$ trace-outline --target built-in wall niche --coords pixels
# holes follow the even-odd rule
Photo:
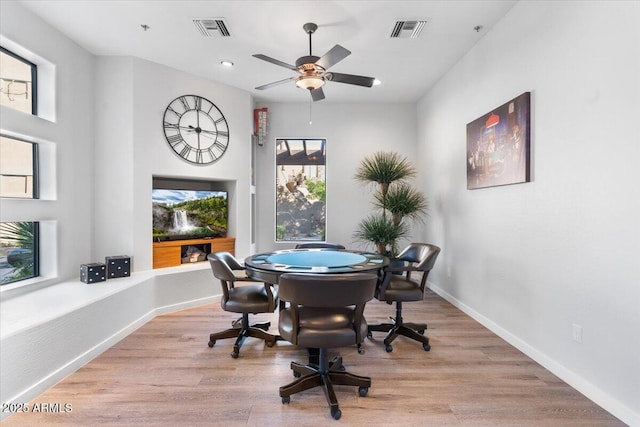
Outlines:
[[[153,244],[153,268],[176,266],[183,264],[206,261],[206,255],[214,251],[227,251],[235,254],[235,239],[230,231],[236,228],[228,222],[236,216],[229,213],[235,211],[232,201],[235,199],[235,181],[198,180],[168,177],[153,177],[153,185],[151,197],[153,222],[152,240]]]

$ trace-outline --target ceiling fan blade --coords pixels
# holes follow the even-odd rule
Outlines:
[[[319,101],[325,99],[325,96],[322,88],[321,87],[310,91],[313,101]]]
[[[254,89],[261,90],[267,89],[269,88],[286,83],[295,79],[297,77],[291,77],[286,79],[285,79],[267,84],[257,87]]]
[[[342,60],[351,54],[351,52],[345,48],[337,44],[332,48],[324,55],[320,59],[315,62],[315,64],[320,66],[325,70],[329,69],[329,68]]]
[[[269,62],[273,64],[277,65],[296,71],[297,69],[295,66],[288,64],[273,58],[267,56],[262,54],[254,54],[253,57]]]
[[[348,74],[336,73],[327,73],[326,78],[331,81],[336,82],[349,84],[368,87],[372,87],[374,82],[375,78]]]

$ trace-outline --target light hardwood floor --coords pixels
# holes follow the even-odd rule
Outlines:
[[[372,377],[372,386],[367,397],[359,397],[356,387],[336,386],[342,417],[338,422],[332,419],[322,391],[318,388],[292,396],[290,404],[281,404],[278,387],[291,381],[290,360],[305,362],[307,352],[282,341],[269,349],[259,339],[247,338],[237,360],[230,357],[234,339],[220,340],[212,349],[207,346],[209,333],[227,328],[235,315],[221,311],[218,303],[157,317],[29,404],[70,404],[72,411],[65,413],[21,413],[10,416],[1,424],[9,426],[94,426],[321,426],[325,425],[370,426],[625,426],[620,421],[431,291],[421,303],[405,303],[405,321],[427,321],[432,350],[426,353],[419,344],[402,337],[395,339],[393,352],[386,354],[382,341],[384,334],[378,333],[364,343],[365,355],[359,355],[354,348],[335,349],[343,355],[348,371]],[[379,322],[394,314],[394,307],[374,300],[367,305],[366,316],[370,323]],[[277,313],[251,316],[253,321],[272,321],[272,332],[277,331]]]

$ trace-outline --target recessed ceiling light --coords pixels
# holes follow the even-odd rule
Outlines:
[[[223,60],[220,62],[222,66],[229,67],[233,67],[234,65],[235,64],[231,61],[227,60]]]
[[[382,82],[380,80],[376,79],[374,79],[373,85],[376,86],[376,85],[380,85]]]

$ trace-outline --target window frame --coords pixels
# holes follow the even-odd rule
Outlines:
[[[274,208],[274,242],[278,244],[283,243],[322,242],[326,241],[327,227],[327,199],[326,194],[327,176],[326,172],[327,164],[326,150],[327,138],[323,137],[277,137],[275,141],[274,163],[275,169],[275,180],[274,187],[275,191]],[[283,238],[279,238],[278,223],[278,194],[279,170],[288,166],[302,166],[303,168],[310,166],[322,167],[324,190],[325,192],[323,201],[324,205],[324,222],[322,231],[322,235],[317,238],[308,236],[305,238],[295,238],[289,239]],[[286,159],[284,163],[279,163],[278,143],[285,144],[290,155],[290,159]],[[310,150],[306,143],[319,142],[320,146],[317,150]],[[295,163],[296,157],[303,157],[312,163],[301,164]],[[298,150],[291,148],[290,143],[300,142],[302,145],[302,149]],[[324,162],[320,163],[313,163],[319,159],[317,158],[318,153]]]
[[[14,136],[0,131],[0,136],[6,138],[25,143],[31,144],[32,148],[32,197],[9,197],[0,195],[0,199],[8,199],[31,200],[37,200],[40,198],[39,183],[40,178],[39,175],[39,143]],[[4,175],[0,169],[0,176]],[[10,174],[5,176],[11,176]]]
[[[38,116],[38,109],[37,111],[38,103],[37,97],[38,92],[37,77],[37,65],[32,62],[13,52],[2,46],[0,46],[0,52],[4,53],[25,64],[29,66],[31,71],[31,90],[32,108],[31,115]]]
[[[40,221],[8,221],[5,223],[12,223],[29,222],[33,223],[33,241],[32,245],[33,267],[33,273],[30,277],[25,277],[15,280],[9,281],[5,283],[0,283],[0,287],[3,287],[17,284],[23,281],[30,280],[40,277]]]
[[[24,47],[4,37],[0,37],[0,53],[3,61],[16,62],[15,66],[21,68],[20,77],[14,76],[17,81],[26,81],[31,95],[31,100],[21,100],[20,108],[3,101],[1,109],[3,114],[10,109],[18,112],[7,114],[7,121],[0,130],[0,134],[13,142],[30,143],[31,147],[33,176],[32,183],[28,188],[33,192],[27,198],[19,194],[7,194],[0,198],[0,204],[6,205],[10,211],[13,206],[27,206],[26,214],[2,215],[0,222],[17,224],[28,223],[32,233],[33,242],[29,239],[22,245],[9,245],[13,247],[32,247],[33,254],[28,260],[34,264],[27,269],[28,276],[18,278],[12,277],[11,281],[0,285],[0,294],[5,295],[22,289],[56,283],[59,279],[56,247],[58,241],[57,219],[36,219],[27,207],[31,206],[40,211],[40,200],[57,200],[57,186],[55,160],[57,156],[57,144],[53,141],[37,137],[29,131],[18,132],[9,122],[16,120],[38,127],[41,118],[51,123],[56,123],[56,68],[55,64]],[[12,75],[3,70],[3,78],[10,82]],[[25,162],[25,167],[15,171],[19,174],[24,170],[29,162]],[[3,172],[10,172],[11,165],[7,165]],[[41,251],[48,253],[45,258]],[[32,200],[25,204],[24,200]]]

